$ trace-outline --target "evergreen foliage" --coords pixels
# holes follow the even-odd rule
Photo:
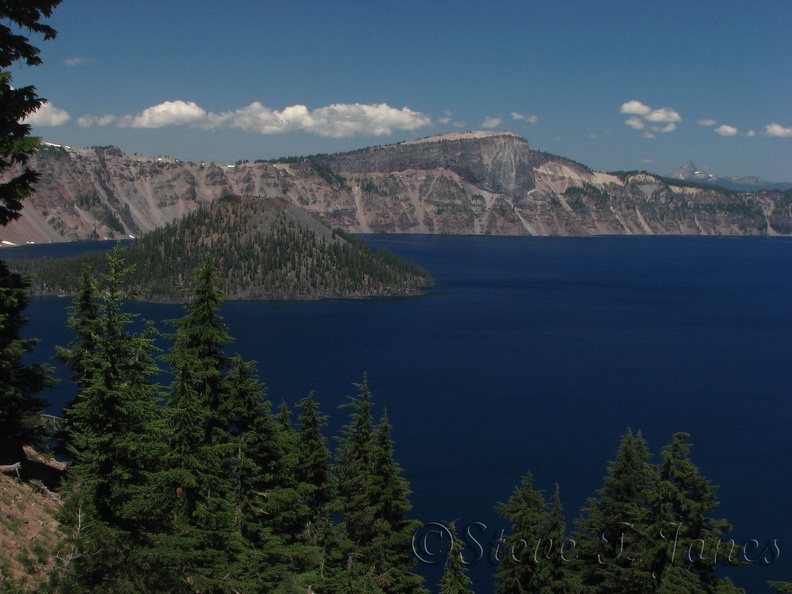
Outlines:
[[[10,464],[24,459],[22,445],[36,445],[45,433],[38,414],[47,403],[35,395],[43,389],[54,384],[50,376],[50,366],[38,364],[25,364],[25,358],[37,343],[37,339],[21,338],[21,332],[28,320],[22,314],[28,303],[28,279],[10,271],[4,262],[0,261],[0,464]]]
[[[149,533],[154,524],[148,513],[152,471],[163,452],[160,446],[163,431],[158,388],[151,380],[159,371],[155,361],[154,328],[148,324],[140,334],[129,330],[136,317],[122,310],[126,295],[120,287],[123,276],[128,273],[117,249],[107,257],[110,273],[104,279],[102,292],[97,290],[97,284],[87,278],[73,309],[70,325],[78,332],[78,341],[69,349],[60,349],[61,357],[78,377],[79,397],[70,407],[67,446],[72,462],[69,468],[67,497],[61,512],[61,521],[70,530],[71,562],[63,568],[61,588],[66,592],[107,591],[108,586],[134,592],[142,587]]]
[[[43,105],[44,100],[38,97],[34,86],[14,88],[11,70],[19,61],[30,67],[41,64],[38,48],[30,44],[29,39],[12,29],[23,30],[40,35],[46,40],[54,38],[57,31],[41,22],[50,15],[61,0],[31,0],[25,3],[13,2],[0,2],[0,119],[0,205],[0,226],[4,226],[21,216],[22,201],[33,192],[38,174],[24,166],[40,144],[40,139],[30,136],[31,126],[23,120]],[[27,321],[22,314],[27,305],[31,280],[13,272],[0,260],[0,464],[10,464],[24,460],[22,445],[35,445],[45,431],[35,415],[47,404],[35,396],[42,389],[52,384],[49,367],[41,365],[25,365],[24,358],[38,341],[21,338],[21,331]],[[22,171],[11,175],[8,170],[23,167]]]
[[[50,584],[56,592],[223,592],[424,593],[423,581],[411,570],[416,560],[409,546],[418,524],[408,519],[410,488],[395,460],[392,430],[386,411],[375,424],[373,399],[366,375],[346,405],[350,415],[337,440],[333,465],[324,431],[327,421],[312,393],[298,403],[296,424],[285,402],[274,415],[255,363],[226,354],[232,340],[219,312],[223,298],[217,273],[208,260],[196,270],[183,317],[172,322],[171,347],[162,359],[174,378],[166,391],[152,380],[162,372],[157,363],[154,327],[126,311],[124,304],[135,295],[124,289],[124,277],[132,272],[118,247],[106,256],[108,272],[97,281],[86,268],[67,323],[77,338],[58,350],[58,358],[69,366],[78,394],[67,410],[66,450],[71,460],[60,517],[65,535]],[[498,512],[511,523],[496,573],[496,592],[550,594],[572,592],[736,593],[742,591],[717,573],[718,564],[735,563],[723,534],[732,528],[726,520],[711,517],[718,504],[715,488],[691,461],[689,435],[676,433],[655,465],[641,433],[626,432],[600,488],[581,511],[574,540],[568,536],[558,485],[548,504],[529,472]],[[461,550],[463,545],[451,524],[452,547],[440,585],[442,593],[470,593]],[[783,592],[785,583],[771,584]]]
[[[40,49],[30,44],[28,38],[14,31],[12,27],[40,35],[46,40],[54,38],[57,33],[53,28],[42,23],[42,19],[50,17],[61,0],[27,0],[23,2],[4,1],[0,3],[0,64],[0,175],[4,180],[0,185],[0,226],[4,226],[20,217],[23,206],[22,201],[34,192],[34,185],[38,179],[38,174],[25,166],[29,158],[38,148],[41,139],[30,136],[31,126],[23,120],[44,105],[45,100],[38,96],[34,86],[16,87],[12,84],[13,77],[11,70],[19,61],[28,66],[41,65]],[[23,167],[22,171],[8,178],[5,171],[17,167]]]
[[[558,485],[549,507],[536,489],[530,472],[507,502],[498,506],[498,511],[512,522],[512,531],[504,540],[505,548],[496,575],[498,593],[527,592],[550,593],[573,592],[741,593],[729,579],[717,576],[717,564],[738,564],[733,556],[734,543],[723,535],[732,528],[725,520],[712,518],[710,514],[718,505],[714,487],[691,461],[687,434],[678,432],[664,450],[660,464],[653,464],[643,435],[628,431],[622,438],[614,461],[610,462],[602,486],[581,510],[574,538],[567,538]]]
[[[578,522],[579,564],[582,582],[588,591],[608,592],[621,591],[666,592],[739,592],[728,579],[715,577],[715,551],[720,550],[721,538],[732,527],[724,520],[711,519],[708,514],[718,506],[714,486],[701,476],[698,469],[689,459],[690,448],[685,433],[674,434],[671,445],[664,448],[660,465],[651,464],[647,445],[640,433],[634,436],[630,431],[621,440],[616,460],[609,465],[603,487],[584,509]],[[718,562],[729,562],[727,552]]]
[[[224,349],[231,341],[218,310],[223,297],[216,287],[216,273],[209,263],[205,263],[196,271],[190,300],[185,304],[185,316],[174,321],[175,333],[171,335],[172,349],[163,359],[170,365],[174,378],[167,400],[168,423],[171,428],[163,477],[166,487],[160,506],[171,515],[171,531],[163,537],[164,550],[163,561],[172,575],[178,576],[201,591],[224,591],[237,586],[240,570],[234,563],[242,549],[242,538],[237,528],[230,463],[234,448],[230,426],[233,410],[232,387],[228,377],[231,361],[224,353]]]
[[[463,544],[462,540],[457,537],[456,527],[454,522],[450,522],[448,528],[451,539],[451,546],[448,557],[446,561],[442,578],[439,585],[440,589],[440,594],[475,594],[469,588],[471,581],[467,574],[465,565],[462,555]]]
[[[515,489],[508,501],[497,506],[497,512],[512,523],[511,534],[504,539],[504,548],[503,557],[497,568],[496,575],[497,584],[496,593],[501,594],[523,592],[536,592],[543,585],[542,572],[544,559],[540,559],[539,552],[549,521],[547,505],[541,492],[534,488],[532,475],[530,471],[523,479],[519,487]]]
[[[347,537],[355,548],[350,556],[350,564],[354,563],[358,568],[349,568],[361,577],[370,576],[381,591],[391,593],[425,592],[420,578],[410,571],[415,561],[410,550],[410,537],[418,525],[406,519],[406,512],[410,509],[408,484],[401,476],[401,469],[393,459],[393,442],[390,435],[391,429],[385,413],[376,428],[372,416],[373,401],[365,374],[362,382],[356,385],[358,392],[345,406],[351,409],[349,422],[342,430],[336,453],[336,468],[341,512]]]
[[[269,199],[228,197],[208,207],[203,207],[180,220],[150,232],[127,247],[125,258],[137,271],[127,279],[131,288],[144,289],[149,299],[183,300],[193,272],[207,261],[222,274],[220,288],[226,296],[236,299],[271,299],[353,297],[380,295],[409,295],[418,293],[432,282],[427,272],[385,250],[374,252],[364,242],[341,231],[332,232],[286,203]],[[93,253],[74,258],[15,262],[16,269],[34,277],[34,291],[76,293],[82,266],[86,263],[100,272],[104,265],[100,254]]]
[[[578,556],[583,583],[592,591],[603,592],[626,591],[650,591],[653,579],[645,563],[637,562],[635,557],[644,550],[644,538],[648,537],[645,531],[650,492],[654,472],[645,440],[640,432],[636,436],[629,430],[621,440],[615,460],[609,463],[602,487],[581,511],[582,515],[577,524],[579,548]]]

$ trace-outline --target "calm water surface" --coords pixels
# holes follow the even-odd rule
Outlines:
[[[733,575],[750,592],[768,591],[766,579],[792,579],[792,439],[792,240],[785,238],[616,237],[594,238],[539,238],[412,236],[368,236],[373,245],[384,246],[426,266],[438,285],[422,298],[349,301],[257,303],[230,302],[222,310],[235,341],[230,350],[257,361],[270,401],[293,404],[313,390],[330,420],[333,434],[347,420],[339,409],[366,372],[379,414],[386,407],[394,430],[397,458],[412,486],[413,516],[424,522],[456,520],[459,527],[471,526],[466,558],[475,562],[481,544],[485,557],[470,566],[477,593],[492,592],[492,564],[486,560],[490,542],[508,525],[493,512],[495,503],[506,500],[528,470],[549,498],[558,482],[569,525],[598,486],[625,430],[642,431],[655,455],[678,430],[692,433],[693,459],[707,478],[720,485],[721,515],[732,521],[738,544],[755,538],[763,546],[776,538],[781,556],[767,567],[758,562]],[[72,338],[62,330],[68,299],[35,298],[30,305],[28,334],[43,339],[36,356],[43,360]],[[153,321],[181,316],[180,306],[137,304],[133,307]],[[71,393],[65,382],[48,396],[56,409]],[[441,565],[421,567],[431,588],[441,577]]]

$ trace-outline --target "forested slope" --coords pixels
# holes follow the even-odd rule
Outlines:
[[[374,252],[363,242],[341,231],[332,231],[286,200],[235,196],[224,198],[162,228],[156,229],[130,244],[125,251],[125,260],[135,269],[128,277],[129,287],[143,292],[141,297],[156,300],[181,300],[194,270],[207,260],[222,274],[222,292],[230,299],[303,299],[417,294],[432,282],[427,272],[384,250]],[[95,253],[76,258],[34,261],[14,261],[14,269],[33,275],[32,291],[39,293],[72,294],[77,290],[82,266],[88,265],[102,275],[106,264],[103,254]]]

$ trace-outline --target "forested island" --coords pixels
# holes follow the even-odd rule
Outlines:
[[[138,290],[141,298],[164,301],[183,301],[193,272],[204,262],[209,262],[220,272],[221,290],[227,299],[304,299],[418,295],[433,282],[428,272],[386,250],[373,251],[365,242],[341,230],[332,231],[286,200],[256,197],[227,196],[161,228],[150,231],[124,249],[124,259],[132,269],[124,281],[127,288]],[[72,258],[12,261],[14,270],[32,276],[31,289],[35,294],[75,294],[78,288],[82,267],[89,266],[99,274],[107,273],[107,263],[102,253],[94,253]]]

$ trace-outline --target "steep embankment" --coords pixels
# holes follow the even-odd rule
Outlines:
[[[27,201],[21,220],[0,230],[0,241],[16,243],[133,236],[159,227],[225,195],[250,195],[285,199],[303,208],[329,226],[357,232],[532,234],[541,235],[636,234],[792,234],[792,191],[737,192],[714,186],[664,178],[644,172],[608,174],[593,171],[574,161],[530,148],[528,141],[512,133],[475,132],[444,135],[341,154],[284,159],[278,162],[194,163],[173,159],[130,156],[113,147],[81,149],[45,144],[30,162],[41,175],[36,194]]]
[[[49,572],[58,561],[55,556],[63,536],[56,518],[59,498],[48,489],[57,486],[64,468],[60,463],[42,458],[33,449],[25,448],[28,459],[22,462],[18,473],[0,473],[0,592],[36,592],[44,590]]]

